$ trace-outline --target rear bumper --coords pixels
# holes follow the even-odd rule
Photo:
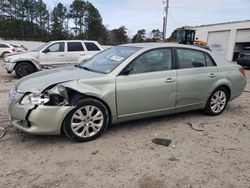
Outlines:
[[[245,76],[243,80],[239,80],[233,90],[231,94],[230,101],[232,101],[234,99],[238,97],[243,93],[247,83],[247,78],[246,80]]]

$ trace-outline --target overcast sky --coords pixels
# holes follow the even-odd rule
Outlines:
[[[168,22],[168,36],[175,28],[183,26],[191,26],[224,22],[244,20],[250,20],[250,0],[170,0],[170,4]],[[147,32],[158,28],[162,31],[162,26],[164,11],[162,0],[119,0],[89,0],[100,12],[103,19],[103,23],[110,29],[118,28],[123,25],[128,29],[130,35],[134,34],[138,30],[143,28],[147,30]],[[44,0],[47,4],[49,9],[52,10],[55,5],[60,2],[67,6],[73,1],[68,0]]]

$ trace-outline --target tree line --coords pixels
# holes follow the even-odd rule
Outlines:
[[[68,39],[73,39],[96,40],[102,44],[116,45],[131,42],[157,42],[161,40],[162,34],[158,29],[154,29],[148,35],[145,29],[139,30],[135,35],[130,38],[128,35],[128,31],[126,27],[122,26],[116,29],[109,30],[104,26],[102,18],[99,11],[93,4],[88,1],[80,0],[75,0],[67,7],[61,3],[58,3],[50,13],[47,6],[42,0],[0,0],[0,38],[8,40],[14,39],[17,40],[29,40],[44,41]]]

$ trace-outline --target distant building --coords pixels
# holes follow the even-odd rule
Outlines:
[[[224,58],[229,61],[233,61],[237,60],[238,55],[240,51],[242,51],[243,47],[250,46],[250,20],[244,20],[246,21],[241,21],[222,23],[206,25],[197,26],[193,27],[196,31],[196,36],[198,39],[206,41],[211,49],[213,51]]]

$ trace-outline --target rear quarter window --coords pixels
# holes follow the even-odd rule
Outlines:
[[[10,48],[8,45],[4,44],[0,44],[0,48]]]
[[[209,55],[205,53],[206,63],[208,68],[209,67],[216,66],[215,62],[210,55]]]

